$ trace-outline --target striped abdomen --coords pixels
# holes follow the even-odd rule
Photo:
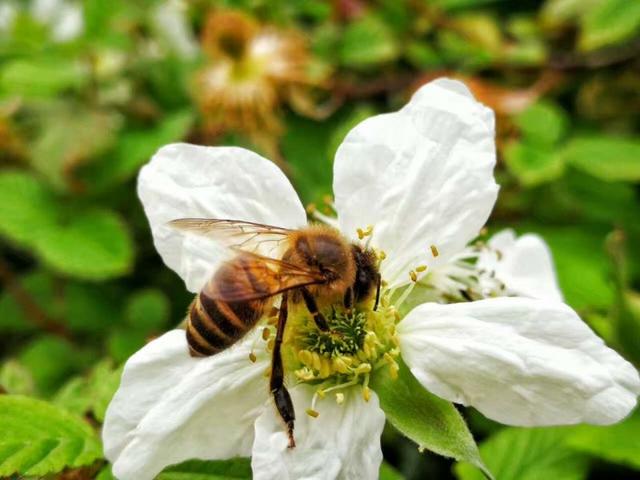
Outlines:
[[[212,298],[211,293],[226,288],[242,289],[242,291],[254,291],[261,286],[255,284],[255,280],[241,255],[219,269],[206,287],[199,293],[190,306],[187,328],[187,338],[192,356],[209,356],[220,352],[240,340],[260,319],[263,315],[268,299],[226,302]]]

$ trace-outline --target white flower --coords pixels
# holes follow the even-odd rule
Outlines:
[[[558,285],[550,249],[539,235],[527,234],[517,238],[512,230],[504,230],[492,236],[486,247],[480,249],[476,266],[485,283],[494,284],[496,280],[507,289],[503,294],[517,295],[545,300],[563,302],[563,297]]]
[[[414,285],[412,278],[434,287],[459,267],[467,247],[487,220],[499,190],[494,181],[494,126],[492,112],[475,101],[463,84],[442,78],[423,87],[401,111],[367,119],[351,131],[338,151],[334,166],[334,191],[338,225],[343,234],[355,242],[362,240],[387,255],[379,268],[386,283],[382,313],[367,312],[381,330],[367,333],[360,356],[392,368],[398,352],[423,387],[447,400],[474,406],[490,418],[513,425],[546,425],[585,422],[605,425],[622,419],[635,407],[640,381],[635,369],[601,341],[559,297],[528,298],[509,296],[449,304],[427,303],[415,307],[396,326],[385,323]],[[376,478],[382,456],[379,439],[385,420],[376,395],[366,387],[369,372],[355,378],[357,386],[335,385],[340,393],[319,399],[316,388],[305,382],[306,374],[318,380],[318,370],[335,368],[329,362],[298,349],[303,367],[288,379],[297,415],[295,430],[297,448],[288,450],[286,433],[272,403],[264,374],[270,359],[258,332],[223,352],[208,358],[190,358],[184,332],[175,330],[148,344],[127,362],[119,389],[108,409],[103,432],[105,451],[119,480],[150,480],[166,466],[191,458],[216,459],[251,455],[255,479],[289,478],[340,479]],[[219,264],[218,245],[203,237],[189,236],[166,226],[167,221],[187,217],[229,218],[299,229],[307,223],[304,209],[285,175],[272,163],[245,149],[204,147],[182,144],[163,147],[140,173],[138,191],[152,228],[155,245],[166,264],[180,275],[191,292],[198,292]],[[517,246],[492,262],[477,255],[483,267],[491,267],[507,286],[506,293],[529,293],[520,270],[528,250]],[[319,416],[313,418],[303,413],[312,403]],[[247,358],[256,351],[255,364]]]

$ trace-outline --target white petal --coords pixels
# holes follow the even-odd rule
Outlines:
[[[533,234],[526,234],[517,238],[512,230],[504,230],[492,236],[488,243],[490,249],[482,251],[478,259],[478,268],[495,272],[495,276],[506,285],[508,293],[551,301],[562,301],[563,297],[558,284],[551,252],[547,244],[540,236]]]
[[[382,455],[380,440],[386,417],[380,408],[377,396],[373,392],[368,403],[364,401],[359,388],[345,390],[345,402],[339,406],[331,394],[318,402],[316,409],[320,414],[316,419],[309,416],[304,412],[310,405],[314,390],[308,386],[301,385],[293,389],[291,393],[297,414],[294,433],[297,445],[294,449],[288,449],[282,421],[276,416],[274,408],[266,408],[255,424],[255,440],[252,457],[253,480],[291,480],[296,479],[331,480],[340,479],[349,480],[378,478]]]
[[[211,275],[222,255],[221,250],[210,240],[193,235],[186,235],[165,225],[171,220],[192,217],[243,220],[290,228],[297,228],[306,224],[306,213],[290,182],[276,165],[251,151],[235,147],[204,147],[187,144],[172,144],[161,148],[147,165],[141,169],[138,180],[138,193],[151,226],[155,246],[166,264],[182,277],[191,292],[198,292]]]
[[[108,408],[102,433],[106,458],[112,462],[114,475],[120,480],[145,480],[154,478],[165,466],[193,458],[210,459],[221,459],[250,455],[254,432],[253,424],[263,409],[268,396],[268,390],[263,373],[269,364],[266,356],[261,354],[255,364],[248,359],[254,336],[249,337],[246,341],[212,357],[202,358],[190,358],[184,331],[174,330],[151,342],[129,359],[125,367],[120,386]]]
[[[473,302],[444,305],[424,304],[414,309],[398,326],[403,358],[421,384],[430,391],[448,400],[475,407],[488,417],[503,423],[526,426],[581,423],[608,424],[621,420],[634,408],[640,389],[640,380],[634,367],[606,345],[580,319],[572,309],[563,304],[523,298],[504,297]]]
[[[410,103],[398,112],[373,117],[362,122],[349,133],[337,152],[334,167],[334,184],[335,202],[341,229],[346,235],[354,237],[357,228],[374,227],[372,244],[386,252],[387,258],[382,264],[383,278],[393,286],[408,282],[410,270],[423,263],[432,267],[447,261],[475,237],[489,216],[499,190],[493,178],[495,155],[493,113],[475,100],[463,84],[452,80],[441,79],[423,86],[413,97]],[[440,255],[435,259],[430,252],[430,245],[436,245]]]

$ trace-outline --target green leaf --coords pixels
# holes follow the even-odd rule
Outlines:
[[[74,332],[96,336],[102,336],[107,329],[122,322],[123,317],[122,299],[123,295],[116,286],[112,285],[72,282],[68,282],[64,288],[64,314],[61,320]]]
[[[552,251],[561,288],[565,296],[567,303],[578,310],[586,308],[607,308],[612,304],[614,295],[613,286],[610,280],[611,266],[604,250],[603,237],[600,232],[578,227],[574,228],[570,227],[553,229],[540,226],[533,230],[542,235],[549,245]]]
[[[303,201],[308,202],[319,200],[322,195],[331,193],[331,181],[332,177],[331,168],[332,159],[327,156],[327,146],[330,142],[334,124],[328,121],[319,122],[292,115],[287,120],[287,130],[282,142],[283,155],[288,164],[293,182]]]
[[[81,377],[74,377],[63,385],[55,394],[51,400],[53,404],[62,408],[71,413],[80,417],[85,415],[91,408],[91,399],[89,395],[86,379]]]
[[[378,65],[395,59],[399,53],[398,46],[391,30],[381,19],[373,15],[367,15],[349,24],[343,34],[339,56],[342,64],[351,68],[366,68]]]
[[[405,46],[405,55],[408,61],[414,66],[421,69],[431,68],[441,66],[443,63],[439,54],[433,46],[426,42],[412,41]]]
[[[74,348],[69,342],[50,335],[46,335],[36,339],[27,345],[20,353],[18,360],[31,371],[39,393],[46,395],[57,390],[67,377],[85,367],[90,357],[87,352]]]
[[[193,460],[169,467],[162,472],[155,480],[248,480],[252,478],[250,460],[246,458],[234,458],[234,459],[223,461],[207,461]]]
[[[573,138],[560,153],[564,160],[576,168],[605,181],[617,181],[636,182],[640,181],[640,141],[631,138],[599,136]]]
[[[56,216],[55,201],[50,192],[37,180],[26,172],[15,170],[7,170],[0,173],[0,232],[15,242],[32,245],[41,232],[52,229],[56,224]]]
[[[191,110],[181,110],[168,116],[152,127],[133,129],[128,129],[120,136],[117,144],[113,151],[106,154],[100,163],[88,168],[85,175],[87,182],[102,187],[111,185],[129,179],[162,146],[183,139],[187,134],[193,123],[194,115]]]
[[[584,14],[581,20],[581,33],[579,39],[579,46],[582,50],[589,51],[628,40],[638,35],[640,27],[640,2],[625,0],[602,0]]]
[[[379,397],[381,406],[391,424],[407,437],[417,443],[420,449],[427,449],[444,456],[466,461],[476,466],[490,476],[483,463],[472,435],[461,415],[452,403],[439,398],[423,388],[411,373],[404,363],[400,363],[399,377],[395,381],[390,377],[388,369],[380,369],[372,378],[371,386]]]
[[[90,280],[101,280],[121,275],[129,271],[133,260],[133,245],[128,231],[124,223],[118,215],[108,210],[81,210],[68,220],[63,214],[57,200],[44,186],[33,177],[23,172],[15,171],[0,172],[0,232],[16,242],[32,248],[48,264],[61,273]]]
[[[562,28],[566,23],[574,21],[595,5],[603,0],[546,0],[543,5],[540,11],[541,23],[548,28]]]
[[[117,362],[124,362],[134,353],[144,345],[147,338],[147,332],[136,330],[132,330],[130,326],[126,328],[114,328],[107,340],[107,346],[110,356]]]
[[[567,439],[567,444],[577,450],[613,463],[623,464],[640,470],[640,410],[637,410],[634,414],[619,424],[608,426],[601,426],[583,425],[576,427],[574,432]]]
[[[91,403],[91,411],[98,422],[104,422],[106,410],[119,385],[122,374],[123,366],[119,368],[115,368],[112,361],[109,358],[96,364],[91,373],[88,380],[88,389],[90,393]]]
[[[404,480],[404,476],[393,467],[386,462],[383,462],[380,467],[379,480]]]
[[[26,274],[16,280],[18,287],[28,295],[30,299],[41,311],[50,316],[55,317],[59,311],[59,307],[58,303],[54,301],[54,289],[53,280],[47,273],[39,271],[35,271]],[[26,316],[25,306],[20,304],[11,292],[6,289],[0,295],[0,332],[28,332],[33,331],[36,327],[30,318]]]
[[[81,87],[89,78],[89,70],[84,68],[80,63],[60,58],[49,58],[43,57],[36,59],[21,59],[11,60],[3,64],[0,74],[0,91],[8,95],[14,95],[26,97],[51,97],[64,91]]]
[[[631,362],[640,362],[640,293],[625,289],[621,293],[618,298],[618,304],[613,313],[615,317],[617,330],[617,339]],[[624,288],[620,285],[619,288]]]
[[[32,375],[29,369],[16,360],[9,360],[0,365],[0,392],[12,394],[31,395],[35,393],[35,383]]]
[[[168,298],[162,291],[155,289],[146,289],[137,292],[130,296],[125,309],[125,316],[128,323],[135,328],[146,331],[159,330],[165,325],[169,318],[170,310],[170,303]]]
[[[586,456],[575,452],[563,445],[563,441],[571,430],[550,428],[544,429],[532,429],[506,428],[494,435],[481,445],[480,452],[488,467],[499,480],[539,480],[543,479],[564,480],[581,480],[586,478],[588,469],[588,460]],[[460,463],[455,466],[455,473],[460,480],[479,480],[483,478],[480,472],[468,464]]]
[[[79,278],[95,280],[101,280],[124,274],[130,270],[133,260],[133,246],[128,230],[120,217],[113,212],[105,210],[86,211],[72,218],[68,224],[43,233],[37,240],[36,248],[43,260],[59,272]]]
[[[106,465],[105,467],[101,469],[96,478],[96,480],[117,480],[111,471],[111,467],[110,465]]]
[[[565,111],[555,104],[547,101],[541,101],[530,106],[514,118],[514,121],[518,127],[528,143],[551,146],[556,143],[563,137],[567,130],[569,122]]]
[[[81,106],[74,106],[54,109],[41,114],[41,133],[34,141],[31,148],[31,162],[34,168],[57,190],[64,191],[84,188],[77,183],[76,173],[78,167],[89,162],[112,146],[116,140],[116,136],[121,124],[120,116],[112,112],[89,109]]]
[[[114,368],[113,363],[110,359],[105,359],[96,364],[88,376],[71,378],[53,397],[53,403],[75,414],[82,416],[90,412],[98,422],[102,423],[108,406],[119,385],[122,372],[122,368]]]
[[[545,183],[551,182],[561,177],[564,172],[564,164],[561,157],[555,154],[551,148],[525,142],[511,142],[505,146],[503,151],[504,159],[509,170],[516,177],[520,183],[526,187],[533,187]]]
[[[44,401],[26,397],[5,395],[0,397],[0,460],[0,476],[10,476],[15,474],[34,475],[43,475],[59,472],[67,467],[78,467],[90,464],[101,457],[101,445],[90,426],[74,416]]]

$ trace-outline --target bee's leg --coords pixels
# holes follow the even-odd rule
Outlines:
[[[345,293],[344,299],[343,303],[345,308],[349,313],[353,307],[354,301],[354,292],[352,287],[349,287]]]
[[[327,322],[324,316],[320,313],[316,302],[314,298],[311,294],[305,287],[300,289],[305,303],[307,308],[311,314],[318,328],[323,331],[328,331],[329,327]]]
[[[377,273],[377,279],[376,277],[377,282],[376,293],[375,301],[373,310],[376,311],[379,303],[381,288],[381,277],[380,273]]]
[[[295,448],[295,442],[293,434],[294,429],[295,413],[292,401],[289,393],[284,384],[284,370],[281,353],[281,349],[288,312],[288,294],[286,292],[282,294],[282,299],[278,317],[277,331],[272,356],[272,363],[270,381],[270,388],[278,413],[286,424],[289,441],[288,448]]]

